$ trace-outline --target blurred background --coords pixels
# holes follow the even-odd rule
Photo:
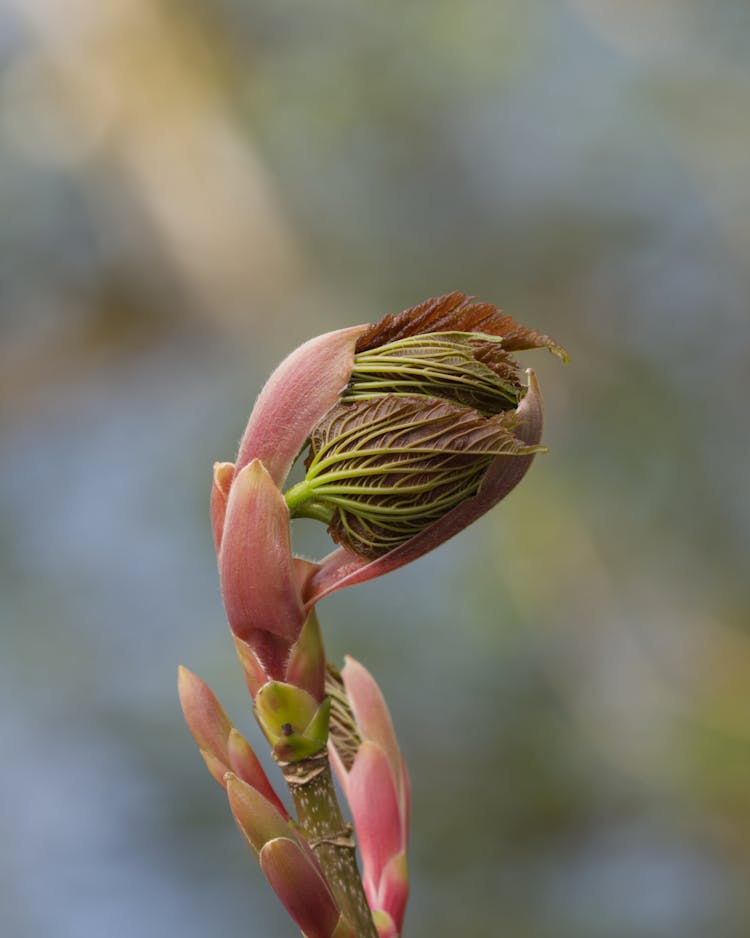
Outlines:
[[[220,604],[207,509],[212,461],[232,458],[253,399],[278,359],[314,333],[374,319],[454,288],[488,300],[567,345],[573,364],[531,354],[546,396],[549,451],[507,501],[480,523],[413,567],[326,599],[320,610],[333,660],[348,652],[365,662],[384,687],[412,771],[415,801],[407,936],[506,938],[745,938],[750,932],[750,499],[748,495],[750,358],[750,7],[746,0],[500,0],[373,2],[365,0],[0,0],[0,618],[0,934],[5,938],[284,936],[295,933],[242,842],[180,719],[175,686],[177,663],[187,664],[214,687],[235,721],[262,750]],[[327,545],[313,522],[295,522],[300,546],[320,555]]]

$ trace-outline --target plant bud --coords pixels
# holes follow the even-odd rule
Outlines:
[[[311,430],[305,480],[289,490],[285,497],[292,517],[310,517],[327,522],[332,538],[349,552],[369,560],[380,558],[411,540],[480,492],[484,478],[501,458],[528,457],[544,449],[524,431],[517,410],[525,395],[518,364],[509,352],[543,347],[566,359],[565,351],[547,336],[514,322],[490,304],[476,303],[458,292],[428,301],[401,314],[386,316],[357,337],[350,378],[340,397]]]
[[[478,491],[489,465],[499,456],[530,455],[542,447],[525,445],[513,435],[514,411],[503,412],[487,418],[474,409],[431,397],[387,395],[334,405],[312,433],[305,480],[286,494],[293,515],[325,516],[333,539],[360,556],[374,558],[382,555],[406,541]]]

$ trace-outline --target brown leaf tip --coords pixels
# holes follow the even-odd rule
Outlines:
[[[505,351],[518,351],[539,348],[547,348],[563,360],[567,359],[567,354],[561,346],[548,336],[516,322],[492,304],[478,301],[463,293],[456,291],[425,301],[398,314],[388,314],[364,332],[358,340],[356,347],[357,354],[397,340],[416,335],[440,332],[455,332],[476,333],[502,337]]]

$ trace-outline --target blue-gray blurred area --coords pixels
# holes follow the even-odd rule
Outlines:
[[[0,473],[0,752],[0,935],[4,938],[203,938],[206,934],[282,938],[296,933],[247,851],[180,718],[175,685],[180,662],[212,684],[236,722],[261,749],[220,602],[206,505],[213,460],[231,459],[253,400],[276,361],[311,334],[362,322],[456,288],[493,302],[568,346],[573,364],[564,367],[545,352],[532,355],[546,399],[549,454],[539,458],[522,486],[488,517],[413,567],[329,598],[320,610],[332,659],[351,653],[373,670],[389,700],[413,777],[412,891],[405,936],[507,938],[744,938],[750,933],[750,453],[750,7],[746,0],[462,0],[283,0],[0,0]],[[313,522],[296,522],[295,537],[311,553],[327,549]]]

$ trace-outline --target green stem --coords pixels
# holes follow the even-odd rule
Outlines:
[[[297,763],[280,763],[295,804],[298,822],[318,858],[341,911],[353,927],[358,938],[378,938],[368,903],[363,888],[357,862],[354,838],[350,826],[344,823],[336,796],[326,749]]]
[[[291,487],[284,495],[291,518],[309,518],[330,524],[334,510],[315,501],[315,489],[307,480],[303,481]]]

